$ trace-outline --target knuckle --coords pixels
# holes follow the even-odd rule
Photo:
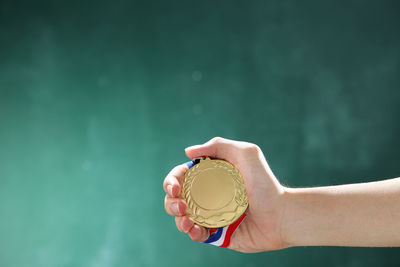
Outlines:
[[[213,138],[209,141],[214,144],[219,144],[223,142],[225,140],[221,137],[218,136]]]
[[[248,143],[244,148],[244,152],[251,154],[257,154],[261,152],[261,150],[259,146],[251,143]]]
[[[190,236],[192,240],[197,242],[205,240],[207,238],[205,238],[207,234],[205,228],[201,227],[197,225],[195,225],[189,233]]]
[[[166,196],[165,198],[164,205],[165,210],[169,215],[174,216],[173,212],[172,212],[170,207],[171,207],[172,202],[171,199]]]
[[[166,192],[167,189],[168,181],[167,177],[166,177],[163,182],[163,188]]]
[[[198,240],[199,242],[199,236],[197,234],[194,234],[190,235],[190,236],[192,240],[197,242]]]
[[[188,218],[190,217],[186,216],[183,216],[181,220],[181,227],[183,231],[183,232],[187,233],[193,226],[193,221]]]
[[[182,166],[180,165],[178,165],[174,167],[171,171],[171,173],[177,172]]]

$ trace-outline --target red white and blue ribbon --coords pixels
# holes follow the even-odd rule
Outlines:
[[[240,218],[230,225],[224,227],[218,228],[208,228],[209,236],[209,237],[206,241],[202,242],[205,243],[221,247],[228,247],[230,243],[231,238],[234,233],[246,216],[246,213],[243,213]],[[194,161],[188,162],[187,165],[189,169],[199,162],[195,160]]]
[[[231,238],[233,234],[240,224],[244,219],[246,217],[246,213],[243,213],[240,218],[230,225],[221,228],[213,229],[208,229],[209,233],[209,238],[205,241],[203,242],[205,243],[221,247],[228,247],[230,243]]]

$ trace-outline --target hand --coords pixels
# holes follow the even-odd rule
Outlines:
[[[188,157],[192,159],[203,156],[207,156],[225,160],[233,164],[241,173],[245,183],[248,196],[249,204],[246,218],[233,235],[229,247],[231,249],[243,252],[254,252],[279,249],[287,247],[281,236],[281,231],[280,227],[283,218],[285,207],[284,195],[285,189],[278,181],[270,169],[264,156],[259,147],[251,143],[235,141],[216,137],[204,144],[190,147],[185,150]],[[208,232],[205,228],[195,224],[186,214],[186,205],[183,199],[180,198],[180,191],[185,172],[189,169],[185,163],[174,168],[166,177],[163,185],[166,192],[165,203],[165,209],[167,213],[175,217],[176,226],[180,232],[188,233],[191,239],[195,241],[205,241],[208,237]]]

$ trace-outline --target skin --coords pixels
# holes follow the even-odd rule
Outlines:
[[[293,246],[400,246],[400,178],[377,182],[347,185],[294,189],[282,186],[272,172],[260,148],[254,144],[216,137],[204,144],[190,147],[185,150],[187,156],[192,159],[203,156],[207,156],[227,160],[238,168],[243,177],[248,195],[249,205],[246,218],[233,235],[228,248],[243,252],[256,252],[281,249]],[[185,163],[172,169],[165,179],[163,186],[166,193],[165,202],[165,209],[167,213],[175,217],[176,226],[179,231],[187,233],[193,241],[205,241],[208,237],[207,229],[197,225],[186,215],[186,203],[179,196],[184,175],[188,168]]]

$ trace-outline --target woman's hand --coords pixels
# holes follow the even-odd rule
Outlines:
[[[253,144],[245,142],[234,141],[222,138],[216,137],[204,144],[190,147],[185,150],[188,157],[192,159],[204,156],[226,160],[234,165],[241,173],[245,183],[248,195],[249,205],[246,218],[232,236],[229,248],[243,252],[256,252],[260,251],[281,249],[287,246],[282,238],[280,227],[285,208],[285,203],[283,197],[285,191],[273,174],[262,152],[259,147]],[[208,232],[205,228],[195,224],[186,214],[186,203],[180,197],[180,191],[185,172],[189,169],[185,164],[174,167],[164,180],[164,189],[167,193],[165,199],[165,209],[167,213],[175,217],[176,225],[179,231],[189,234],[190,238],[195,241],[205,241],[208,237]]]

